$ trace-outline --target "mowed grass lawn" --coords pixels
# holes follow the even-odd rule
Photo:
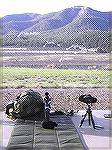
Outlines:
[[[1,86],[4,88],[19,88],[24,87],[28,88],[32,87],[37,88],[35,87],[50,88],[59,88],[78,87],[111,87],[111,83],[112,71],[104,70],[82,70],[64,69],[40,69],[28,68],[10,67],[3,67],[1,70],[3,84]]]

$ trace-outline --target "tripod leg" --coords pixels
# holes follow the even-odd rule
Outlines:
[[[92,111],[91,113],[90,116],[91,114],[91,119],[93,127],[95,130],[95,125],[94,120],[92,115]]]
[[[80,126],[81,127],[83,123],[85,118],[86,118],[87,114],[87,111],[86,113],[81,121]]]
[[[91,112],[88,112],[88,117],[89,127],[91,124]]]

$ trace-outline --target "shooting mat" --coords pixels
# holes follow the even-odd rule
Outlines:
[[[47,129],[43,129],[41,125],[41,121],[25,120],[18,119],[15,124],[12,134],[7,147],[7,150],[68,150],[66,149],[72,150],[77,149],[75,150],[80,150],[84,149],[83,145],[77,132],[71,120],[68,116],[64,115],[60,115],[56,116],[51,116],[51,120],[56,122],[58,123],[58,127],[57,127],[53,130]]]

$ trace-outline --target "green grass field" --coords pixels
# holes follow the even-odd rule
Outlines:
[[[111,83],[112,71],[104,70],[82,70],[64,69],[36,69],[28,68],[10,67],[4,67],[1,69],[1,73],[3,76],[3,88],[12,88],[31,87],[35,87],[50,88],[50,87],[55,88],[59,88],[76,87],[111,87]]]

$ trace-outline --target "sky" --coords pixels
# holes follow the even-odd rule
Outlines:
[[[52,12],[56,12],[64,9],[67,8],[75,6],[81,6],[90,7],[96,10],[104,12],[108,11],[112,11],[112,0],[0,0],[1,1],[0,16],[1,17],[5,16],[6,15],[14,14],[29,13],[33,13],[44,14]]]

